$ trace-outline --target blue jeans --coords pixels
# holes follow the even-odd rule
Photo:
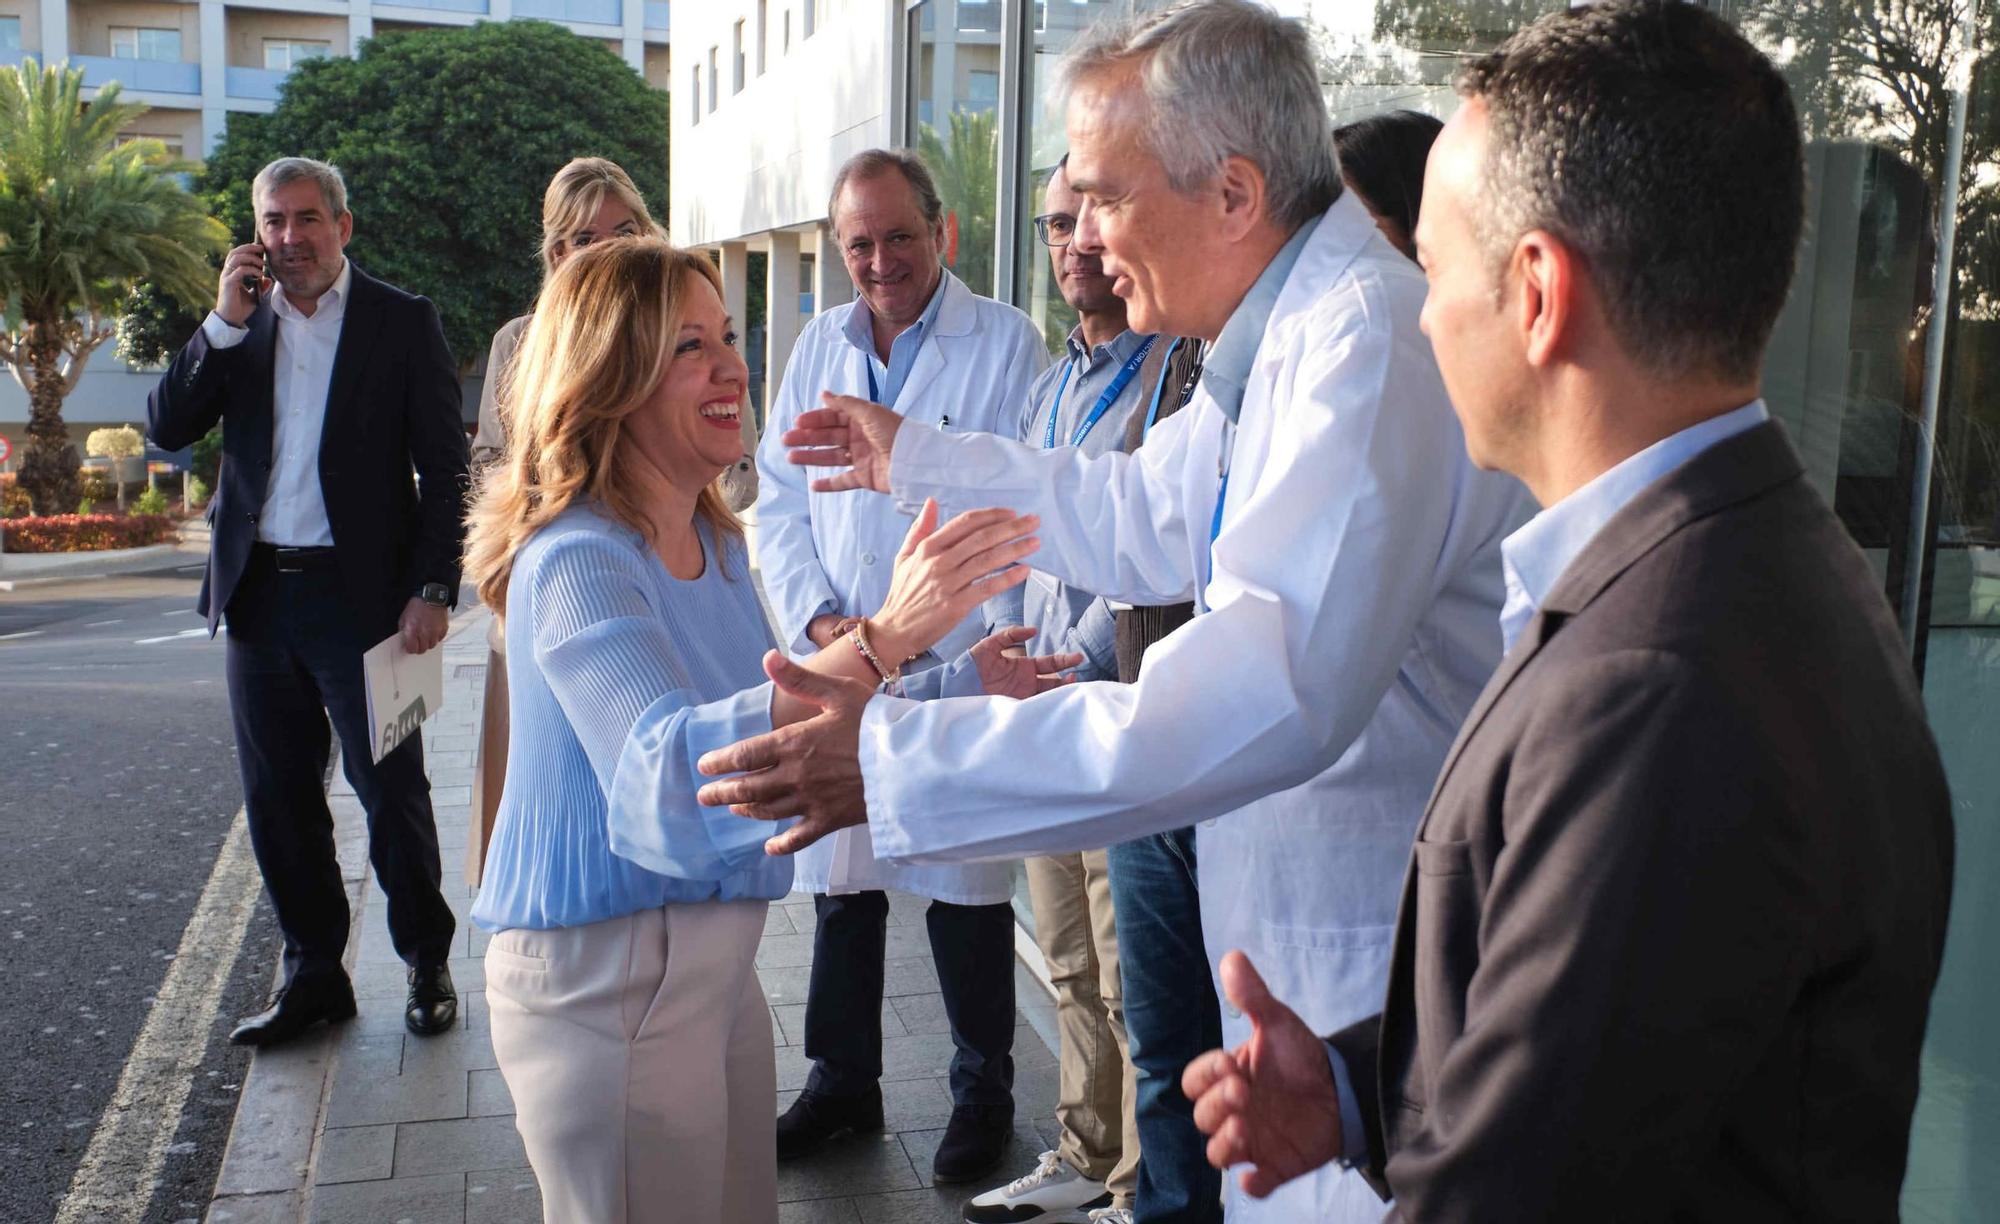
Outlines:
[[[1137,1128],[1141,1150],[1135,1208],[1137,1224],[1218,1224],[1222,1220],[1221,1173],[1206,1160],[1206,1140],[1192,1122],[1192,1105],[1179,1088],[1183,1070],[1197,1055],[1222,1045],[1221,1021],[1202,937],[1193,828],[1141,838],[1109,848],[1107,857],[1120,949],[1120,968],[1129,1052],[1137,1072]]]

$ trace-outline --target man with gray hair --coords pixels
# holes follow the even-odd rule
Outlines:
[[[251,186],[256,239],[227,253],[215,309],[172,362],[149,399],[150,436],[164,449],[187,447],[221,422],[224,460],[210,514],[213,542],[198,606],[213,632],[226,620],[228,685],[253,848],[284,935],[284,980],[273,1005],[231,1033],[237,1044],[272,1045],[355,1014],[357,1004],[342,961],[350,920],[323,784],[332,731],[339,737],[346,774],[367,814],[371,860],[386,895],[391,942],[409,968],[404,1024],[420,1036],[443,1032],[456,1020],[457,1000],[447,967],[456,920],[440,889],[441,867],[420,738],[412,735],[377,760],[362,673],[362,652],[394,634],[411,654],[441,643],[458,590],[468,458],[456,369],[433,304],[366,275],[343,255],[354,226],[342,177],[331,164],[291,156],[264,166]]]
[[[864,820],[878,855],[909,863],[952,862],[1095,848],[1221,816],[1197,852],[1205,927],[1212,907],[1228,930],[1262,932],[1258,948],[1315,1024],[1333,1028],[1374,1012],[1383,993],[1403,863],[1430,786],[1458,728],[1501,655],[1501,538],[1530,512],[1519,482],[1475,469],[1419,321],[1426,285],[1341,184],[1307,37],[1301,25],[1246,0],[1199,0],[1099,28],[1067,57],[1069,180],[1083,198],[1073,242],[1100,256],[1135,330],[1193,335],[1211,343],[1197,395],[1135,454],[1096,455],[907,427],[895,412],[850,398],[803,416],[787,441],[799,463],[852,467],[814,483],[819,490],[870,489],[955,510],[999,503],[1041,515],[1037,570],[1126,603],[1197,601],[1197,616],[1148,651],[1136,685],[1076,684],[1020,702],[983,697],[920,704],[814,680],[778,659],[768,666],[781,685],[823,705],[822,716],[710,755],[705,772],[761,771],[705,786],[703,799],[758,817],[805,816],[770,844],[782,852]],[[1382,1204],[1360,1177],[1332,1168],[1256,1206],[1232,1199],[1231,1215],[1289,1221],[1379,1218]],[[1142,1179],[1137,1219],[1150,1218]]]

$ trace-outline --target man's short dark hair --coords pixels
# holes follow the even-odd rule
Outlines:
[[[920,156],[907,150],[876,148],[862,151],[848,158],[837,171],[829,196],[828,217],[838,235],[837,209],[844,189],[852,181],[867,181],[891,172],[900,174],[913,190],[927,223],[934,227],[942,222],[944,212],[941,198],[931,172]]]
[[[1460,71],[1457,90],[1487,106],[1489,126],[1479,226],[1481,243],[1500,261],[1526,231],[1545,229],[1582,254],[1604,298],[1612,325],[1632,357],[1654,374],[1754,378],[1793,274],[1804,213],[1804,172],[1799,122],[1789,89],[1771,62],[1721,19],[1683,0],[1612,0],[1545,16]]]

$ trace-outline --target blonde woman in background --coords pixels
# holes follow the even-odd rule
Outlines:
[[[773,650],[738,524],[715,485],[734,457],[747,376],[711,263],[652,238],[597,244],[565,262],[548,283],[513,368],[509,454],[484,483],[472,513],[467,569],[488,606],[503,609],[508,652],[514,658],[509,771],[473,921],[493,934],[484,960],[492,1041],[550,1222],[764,1224],[775,1221],[775,1071],[768,1009],[752,965],[769,901],[790,888],[792,862],[765,854],[766,825],[696,803],[703,752],[819,712],[765,681],[766,654]],[[1034,522],[1003,510],[973,510],[939,529],[932,504],[909,531],[882,609],[804,664],[826,674],[886,683],[985,599],[1024,580]],[[1005,657],[1017,636],[1001,633],[974,648],[988,691],[1025,696],[1054,683],[1076,657]]]
[[[540,255],[544,285],[567,255],[613,236],[664,236],[626,170],[606,158],[587,157],[570,160],[550,181],[543,198]],[[507,760],[508,704],[504,643],[497,618],[489,626],[482,720],[476,751],[472,804],[479,821],[467,845],[466,877],[469,884],[478,885],[500,798]],[[496,332],[490,347],[471,455],[474,477],[493,466],[504,454],[509,429],[500,407],[507,373],[533,312],[509,320]]]

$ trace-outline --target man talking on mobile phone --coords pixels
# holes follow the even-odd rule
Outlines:
[[[282,158],[262,168],[251,187],[258,241],[231,249],[224,262],[215,309],[174,359],[149,399],[149,433],[165,450],[187,447],[221,421],[224,441],[208,566],[198,604],[212,632],[226,622],[228,682],[252,845],[285,938],[283,985],[269,1009],[244,1021],[230,1036],[238,1044],[272,1045],[356,1013],[353,990],[342,964],[350,919],[323,786],[332,732],[340,737],[346,774],[367,814],[372,864],[387,897],[391,941],[410,970],[405,1025],[420,1036],[444,1032],[457,1020],[457,998],[447,967],[456,921],[443,896],[436,830],[418,735],[374,762],[362,667],[362,652],[393,634],[414,654],[441,643],[458,590],[468,463],[457,372],[433,304],[365,274],[342,253],[354,228],[339,170],[308,158]]]

